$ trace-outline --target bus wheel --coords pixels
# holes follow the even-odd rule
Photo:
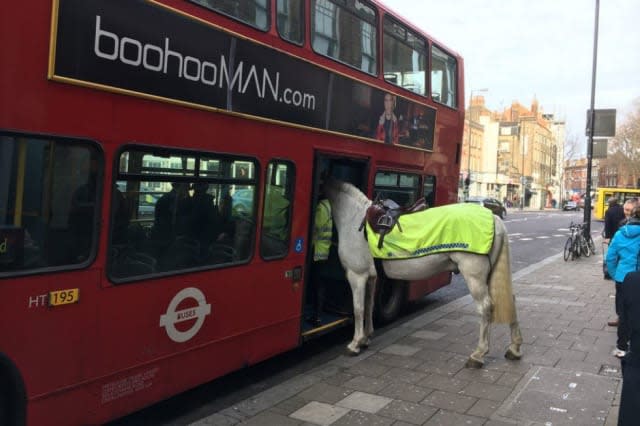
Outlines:
[[[379,276],[376,288],[375,305],[375,309],[374,313],[377,321],[383,324],[389,323],[397,318],[400,311],[406,303],[407,295],[406,283]]]
[[[5,426],[24,426],[26,423],[26,399],[25,395],[17,391],[9,373],[0,369],[0,425]]]
[[[0,425],[10,425],[10,419],[9,404],[10,406],[9,397],[9,387],[6,379],[0,375]]]

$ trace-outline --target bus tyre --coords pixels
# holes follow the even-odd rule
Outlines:
[[[10,371],[0,369],[0,425],[5,426],[22,426],[26,425],[26,396],[23,388],[17,389],[15,379]]]
[[[10,399],[9,401],[10,389],[6,379],[0,375],[0,425],[11,425],[12,420],[10,414]]]
[[[407,290],[405,282],[392,280],[386,277],[379,277],[376,288],[375,304],[374,313],[376,321],[382,324],[389,323],[397,318],[407,299]]]

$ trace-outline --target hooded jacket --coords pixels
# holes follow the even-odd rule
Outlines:
[[[640,219],[633,218],[616,232],[611,242],[607,252],[606,261],[609,273],[617,283],[622,283],[627,273],[635,271],[640,269]]]

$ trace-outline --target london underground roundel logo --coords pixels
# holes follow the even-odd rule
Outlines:
[[[165,328],[170,339],[176,342],[181,343],[187,341],[196,335],[202,326],[206,316],[211,313],[211,305],[206,303],[205,295],[197,288],[190,287],[183,289],[174,296],[169,305],[165,314],[160,316],[160,326]],[[180,303],[188,299],[194,299],[198,305],[187,309],[176,310]],[[174,326],[178,323],[195,319],[194,324],[187,330],[181,331]]]

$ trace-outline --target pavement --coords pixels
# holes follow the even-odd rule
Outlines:
[[[614,317],[614,282],[602,280],[602,255],[599,251],[595,256],[564,262],[560,253],[513,274],[518,315],[524,341],[521,361],[508,361],[503,356],[509,341],[509,328],[505,325],[492,325],[490,349],[482,369],[464,369],[464,364],[477,343],[479,319],[472,298],[468,295],[374,335],[370,347],[357,357],[342,355],[198,421],[191,425],[258,425],[262,426],[315,425],[392,425],[396,426],[415,425],[617,425],[621,385],[620,361],[611,354],[615,345],[616,329],[605,324]]]

